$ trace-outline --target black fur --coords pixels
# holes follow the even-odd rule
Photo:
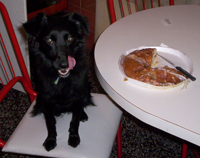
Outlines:
[[[63,113],[70,112],[72,113],[72,119],[70,123],[68,144],[75,148],[80,143],[80,139],[78,131],[80,121],[86,121],[88,118],[87,114],[84,112],[84,108],[89,105],[93,105],[90,93],[90,90],[88,80],[88,69],[85,54],[85,44],[84,46],[85,36],[89,34],[88,22],[84,17],[76,13],[68,14],[58,14],[47,17],[45,13],[41,13],[34,18],[23,24],[23,26],[28,35],[31,56],[34,56],[35,60],[37,78],[36,85],[38,93],[36,105],[34,107],[32,114],[34,116],[40,113],[43,113],[45,117],[48,133],[47,137],[43,145],[48,152],[56,147],[56,136],[57,136],[55,124],[56,124],[55,116],[59,116]],[[73,57],[76,61],[76,66],[67,73],[65,69],[69,67],[68,56]],[[58,70],[67,74],[62,75]]]

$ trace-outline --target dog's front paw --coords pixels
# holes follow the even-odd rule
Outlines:
[[[73,147],[74,147],[74,148],[78,146],[80,142],[80,138],[78,134],[73,134],[75,135],[69,134],[68,144]]]
[[[56,139],[54,138],[47,138],[43,144],[44,148],[48,151],[49,151],[55,148],[57,144],[56,141]]]

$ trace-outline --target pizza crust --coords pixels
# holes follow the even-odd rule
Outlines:
[[[185,75],[173,68],[169,68],[168,66],[158,67],[156,67],[156,66],[158,62],[157,57],[157,52],[156,48],[144,48],[146,49],[136,50],[134,51],[125,56],[123,61],[122,64],[123,70],[126,76],[132,79],[152,85],[156,87],[160,87],[167,88],[174,87],[186,82],[187,79]]]

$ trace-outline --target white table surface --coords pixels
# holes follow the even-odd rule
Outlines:
[[[98,40],[95,49],[95,54],[96,70],[97,76],[102,86],[115,102],[128,112],[142,121],[166,132],[200,146],[200,66],[200,5],[174,5],[176,6],[171,6],[156,8],[138,12],[124,18],[114,23],[105,30]],[[160,46],[161,42],[172,48],[182,51],[193,63],[193,74],[197,79],[195,82],[191,81],[187,87],[187,88],[181,90],[173,89],[163,90],[151,89],[135,85],[129,82],[124,80],[123,74],[119,71],[118,62],[120,55],[128,50],[142,46]],[[164,23],[164,19],[169,19],[171,24]]]

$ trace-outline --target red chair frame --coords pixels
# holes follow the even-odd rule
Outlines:
[[[11,40],[17,59],[20,68],[22,73],[22,76],[15,76],[14,70],[12,70],[13,78],[11,79],[4,85],[2,81],[3,88],[0,91],[0,101],[1,103],[5,96],[9,91],[10,91],[17,82],[20,82],[23,86],[29,95],[31,103],[34,100],[37,95],[38,94],[34,91],[33,90],[32,86],[28,73],[23,57],[17,40],[12,24],[8,13],[6,8],[2,2],[0,2],[0,8],[6,28],[7,28],[8,34]],[[5,43],[4,45],[3,39],[0,34],[2,44],[5,51],[6,56],[8,60],[9,62],[10,60],[9,56],[6,50]],[[5,144],[5,142],[4,141],[0,139],[0,147],[3,148]],[[9,63],[11,68],[13,67],[10,61]],[[5,69],[4,68],[5,73],[7,73]]]

